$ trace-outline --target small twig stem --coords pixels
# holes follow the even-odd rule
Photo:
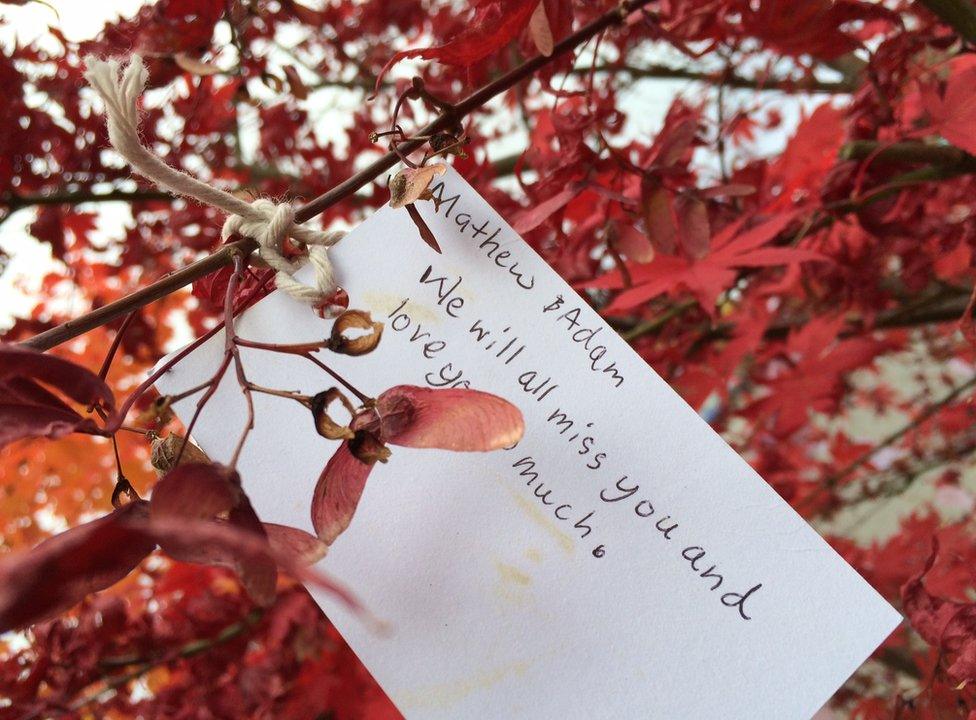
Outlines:
[[[228,284],[224,305],[225,351],[233,360],[236,376],[247,405],[247,419],[243,430],[228,464],[231,469],[235,468],[241,452],[249,434],[254,427],[255,415],[251,385],[246,376],[242,360],[236,342],[235,315],[235,304],[234,299],[242,276],[246,269],[246,259],[240,256],[234,256],[234,271]]]
[[[159,366],[156,370],[131,393],[118,411],[118,417],[124,419],[137,400],[154,385],[159,378],[201,345],[222,331],[225,323],[221,322],[199,337]],[[273,274],[273,270],[267,270],[262,273],[259,281],[237,304],[235,313],[239,314],[257,300],[260,293],[267,281]],[[194,389],[192,394],[206,387],[207,383]]]
[[[947,406],[959,398],[962,394],[976,385],[976,375],[956,387],[939,400],[927,406],[913,419],[875,444],[838,472],[827,478],[824,484],[829,487],[833,487],[871,460],[881,450],[892,445],[910,432],[923,424]]]
[[[99,379],[105,380],[115,356],[124,338],[126,331],[137,313],[137,311],[133,311],[127,315],[115,335],[98,374]]]
[[[327,346],[328,342],[324,341],[307,343],[287,344],[266,343],[237,337],[236,342],[239,346],[244,347],[281,353],[301,355],[322,349]]]
[[[273,396],[293,400],[307,407],[310,407],[311,397],[299,392],[294,392],[265,387],[252,383],[248,383],[248,387],[250,391]]]
[[[174,652],[166,653],[157,658],[144,659],[133,657],[106,658],[100,662],[106,668],[136,665],[134,669],[122,675],[106,678],[104,687],[81,698],[70,706],[70,710],[75,712],[87,706],[98,702],[158,666],[180,659],[189,659],[215,648],[236,638],[256,626],[263,616],[263,610],[253,610],[241,620],[226,627],[214,637],[189,642]]]
[[[223,360],[210,380],[206,389],[197,402],[184,436],[175,460],[174,466],[178,466],[191,436],[196,423],[205,406],[215,393],[219,386],[221,381],[230,365],[232,358],[231,353],[225,353]]]
[[[82,316],[38,334],[22,343],[28,347],[42,351],[47,350],[112,321],[119,317],[167,296],[198,279],[230,263],[235,253],[250,252],[257,248],[257,243],[251,239],[242,239],[223,246],[213,253],[121,299],[97,308]]]
[[[305,353],[301,355],[306,358],[311,362],[327,373],[344,387],[356,396],[360,403],[366,406],[374,404],[374,399],[361,392],[347,381],[343,377],[323,363],[311,353]]]

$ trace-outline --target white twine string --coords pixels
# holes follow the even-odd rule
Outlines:
[[[228,215],[222,229],[221,237],[225,240],[235,233],[252,238],[258,243],[260,257],[276,271],[276,285],[293,297],[308,304],[321,306],[336,290],[334,275],[327,249],[340,240],[343,233],[317,230],[295,223],[293,207],[286,203],[279,204],[267,199],[258,199],[249,203],[171,167],[140,141],[139,130],[138,99],[144,90],[148,79],[148,73],[139,55],[132,55],[124,68],[116,59],[105,61],[87,56],[85,78],[105,103],[108,133],[111,144],[133,169],[159,187],[222,210]],[[282,243],[288,236],[307,248],[309,260],[315,271],[315,287],[301,283],[293,276],[302,264],[287,259],[282,253]]]

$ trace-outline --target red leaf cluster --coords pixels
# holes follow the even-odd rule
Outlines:
[[[68,530],[45,541],[27,554],[6,558],[0,565],[0,632],[18,628],[52,617],[69,609],[91,593],[104,589],[126,576],[155,548],[155,543],[141,530],[149,510],[144,503],[132,503],[104,517]]]
[[[976,602],[959,602],[932,595],[925,586],[925,578],[936,562],[939,550],[938,539],[933,541],[932,552],[921,572],[909,580],[902,590],[904,608],[912,623],[913,628],[929,643],[949,658],[946,671],[953,682],[964,684],[976,680]]]
[[[0,343],[0,448],[19,439],[34,437],[59,438],[73,432],[101,434],[102,430],[89,418],[84,417],[46,388],[52,388],[75,402],[89,406],[97,406],[110,415],[114,410],[114,397],[104,381],[86,369],[56,356],[35,352],[13,344]]]
[[[135,500],[102,517],[52,537],[30,551],[6,557],[0,564],[0,632],[38,622],[72,607],[91,593],[107,588],[123,578],[159,545],[168,556],[180,561],[232,568],[255,603],[264,607],[275,602],[278,562],[293,570],[323,557],[326,547],[309,534],[295,528],[262,525],[234,473],[214,464],[182,463],[165,475],[156,485],[150,501]]]
[[[407,50],[395,53],[377,75],[376,85],[377,91],[384,76],[392,66],[404,59],[415,57],[420,57],[460,68],[467,68],[501,50],[528,26],[529,19],[540,0],[476,0],[474,15],[461,31],[444,44],[434,47]]]

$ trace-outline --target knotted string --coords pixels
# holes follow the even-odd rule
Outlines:
[[[254,239],[258,244],[260,257],[276,271],[276,286],[296,299],[321,308],[336,291],[335,278],[327,250],[341,239],[343,233],[317,230],[295,223],[293,209],[288,203],[277,204],[267,199],[258,199],[250,203],[201,181],[168,165],[151,150],[142,144],[139,134],[138,100],[147,83],[148,73],[140,55],[132,55],[123,68],[117,60],[105,61],[87,56],[85,77],[104,102],[110,143],[134,170],[161,188],[219,209],[228,215],[220,234],[225,240],[235,233]],[[283,241],[289,237],[306,247],[315,272],[315,287],[301,283],[294,276],[301,265],[283,256]]]

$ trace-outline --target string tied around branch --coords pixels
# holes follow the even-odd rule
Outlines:
[[[260,217],[256,219],[238,214],[229,215],[223,225],[221,236],[225,240],[235,233],[256,239],[259,255],[276,273],[275,280],[276,286],[296,299],[314,306],[321,306],[333,296],[337,288],[328,249],[342,238],[344,233],[340,231],[328,233],[316,231],[313,241],[298,240],[307,247],[308,259],[315,272],[315,286],[309,286],[297,280],[295,274],[303,263],[290,260],[283,254],[283,245],[287,237],[296,238],[296,230],[301,227],[294,222],[294,209],[287,203],[276,204],[271,200],[260,198],[251,202],[250,207]]]
[[[126,160],[133,170],[154,183],[157,187],[219,209],[228,215],[221,232],[225,240],[235,233],[254,239],[258,244],[260,257],[276,271],[276,286],[298,300],[321,308],[326,305],[337,289],[328,249],[340,240],[344,233],[318,230],[295,222],[294,207],[263,198],[248,202],[168,165],[155,153],[143,144],[140,137],[138,101],[148,82],[148,72],[140,55],[132,55],[124,66],[114,59],[104,60],[89,56],[85,60],[86,68],[85,77],[104,102],[109,140],[114,149]],[[314,286],[305,284],[294,277],[302,263],[285,257],[283,246],[288,237],[307,249],[308,259],[315,271]]]

